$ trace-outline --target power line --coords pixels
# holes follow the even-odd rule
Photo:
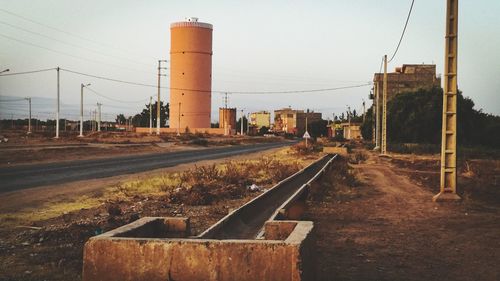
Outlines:
[[[127,69],[136,72],[142,72],[147,73],[142,70],[132,69],[134,68],[129,68],[104,62],[102,61],[90,59],[83,57],[71,54],[53,49],[36,44],[32,43],[12,37],[4,34],[0,34],[0,36],[16,42],[20,43],[34,47],[40,48],[45,50],[63,55],[81,60],[82,60],[94,63],[99,64],[105,65],[121,69]]]
[[[56,70],[56,68],[50,68],[48,69],[44,69],[29,71],[22,72],[10,73],[4,74],[0,74],[0,76],[9,76],[20,75],[36,73],[43,72],[47,71]]]
[[[134,101],[125,101],[112,98],[111,98],[100,93],[94,90],[88,86],[85,87],[85,88],[97,95],[99,96],[115,102],[124,103],[138,103],[143,102],[149,100],[147,99],[149,98],[140,100]]]
[[[384,57],[382,57],[379,71],[378,73],[381,73],[382,71],[383,64],[384,60]]]
[[[211,92],[221,93],[225,93],[227,92],[233,94],[285,94],[304,93],[325,92],[335,91],[339,90],[355,88],[363,87],[371,85],[371,81],[367,83],[362,84],[347,86],[329,88],[315,89],[296,90],[274,91],[213,91]]]
[[[393,60],[397,53],[399,49],[401,43],[403,39],[407,26],[411,15],[415,0],[412,0],[412,1],[405,24],[404,28],[399,41],[396,49],[392,56],[388,62],[389,63]]]
[[[219,93],[226,94],[224,93],[239,94],[284,94],[305,93],[328,92],[346,89],[365,87],[371,85],[371,82],[367,82],[362,84],[338,87],[327,88],[313,89],[294,90],[274,91],[245,91],[213,90],[192,89],[184,88],[177,88],[171,87],[167,89],[173,90],[177,90],[196,92],[204,92]],[[140,86],[157,88],[157,85],[141,83],[102,76],[85,73],[64,68],[60,68],[60,70],[75,74],[93,78],[126,84]],[[12,73],[8,75],[19,74],[17,73]],[[168,87],[160,87],[166,89]]]
[[[7,10],[0,8],[0,11],[10,15],[24,20],[44,27],[53,30],[79,39],[82,40],[90,42],[94,44],[102,46],[106,48],[111,49],[119,50],[119,49],[113,46],[106,44],[84,37],[80,35],[63,30],[34,20],[30,19],[26,17]],[[122,52],[133,54],[129,51],[127,51],[122,49]]]
[[[63,68],[60,68],[60,70],[75,74],[98,79],[110,81],[120,83],[128,84],[132,85],[148,87],[152,87],[157,88],[157,85],[148,84],[136,82],[129,81],[112,78],[97,75],[89,74],[72,70]],[[166,87],[161,87],[164,88]]]
[[[81,49],[101,55],[106,56],[112,57],[116,59],[122,60],[126,60],[136,64],[145,65],[150,65],[145,63],[132,60],[128,58],[120,57],[113,55],[101,52],[85,47],[79,45],[66,42],[53,37],[49,36],[20,27],[0,20],[0,24],[2,24],[10,27],[16,29],[32,34],[48,39],[70,46]]]

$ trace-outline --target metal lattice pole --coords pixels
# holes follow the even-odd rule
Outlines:
[[[447,0],[446,19],[445,56],[444,81],[442,128],[441,163],[440,191],[437,195],[433,197],[433,201],[452,200],[457,200],[461,198],[456,194],[457,176],[456,158],[457,112],[457,56],[458,42],[457,38],[458,32],[458,0]]]
[[[381,155],[387,155],[387,55],[385,55],[384,58],[384,66],[383,87],[383,99],[382,104],[383,102],[382,109],[382,130],[381,151]]]

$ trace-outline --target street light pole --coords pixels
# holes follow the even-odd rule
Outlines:
[[[56,121],[56,134],[55,139],[59,138],[59,123],[60,105],[60,68],[58,67],[56,68],[57,72],[57,102]]]
[[[83,88],[91,85],[89,84],[83,85],[85,84],[81,83],[81,95],[80,112],[80,133],[78,137],[83,137]]]

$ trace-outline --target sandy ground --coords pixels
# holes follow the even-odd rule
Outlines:
[[[471,160],[461,164],[459,183],[460,192],[464,200],[457,203],[436,204],[430,200],[438,190],[439,173],[435,171],[439,164],[435,156],[397,156],[388,160],[381,159],[373,154],[363,151],[369,159],[348,166],[339,162],[332,172],[323,177],[316,192],[312,193],[305,219],[314,221],[317,240],[317,280],[484,280],[489,281],[500,280],[500,202],[498,177],[500,169],[499,161]],[[163,201],[139,196],[128,202],[115,202],[119,210],[119,215],[109,216],[117,210],[110,205],[68,214],[31,226],[20,226],[13,229],[0,229],[0,280],[79,280],[81,269],[82,247],[88,237],[134,220],[141,216],[188,216],[193,218],[194,231],[199,232],[225,215],[229,210],[243,204],[255,194],[243,198],[225,201],[206,206],[186,206],[182,204],[167,204]],[[140,174],[91,181],[77,182],[66,185],[44,187],[7,194],[0,198],[0,212],[13,211],[28,206],[34,206],[49,200],[74,197],[82,194],[97,193],[104,187],[118,182],[148,177],[161,171],[179,171],[191,168],[193,163]],[[231,159],[246,159],[274,153],[280,149],[239,156]],[[210,164],[222,160],[211,160],[196,164]]]
[[[318,280],[496,280],[500,280],[500,205],[487,203],[482,201],[438,204],[432,202],[431,198],[438,190],[438,185],[430,187],[409,179],[408,173],[422,173],[392,163],[371,154],[365,163],[352,165],[359,182],[350,187],[341,179],[334,179],[335,184],[327,186],[324,195],[311,202],[308,219],[315,221],[318,245]],[[439,177],[439,173],[433,173],[423,170],[426,177]]]

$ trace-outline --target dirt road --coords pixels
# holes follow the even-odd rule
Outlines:
[[[466,202],[446,204],[435,204],[430,200],[434,194],[429,189],[411,182],[400,169],[389,161],[371,155],[365,163],[354,165],[353,171],[361,182],[348,187],[345,179],[337,179],[335,186],[329,186],[323,195],[311,203],[308,219],[315,221],[318,238],[318,270],[319,280],[491,280],[500,280],[500,211],[498,206]]]

